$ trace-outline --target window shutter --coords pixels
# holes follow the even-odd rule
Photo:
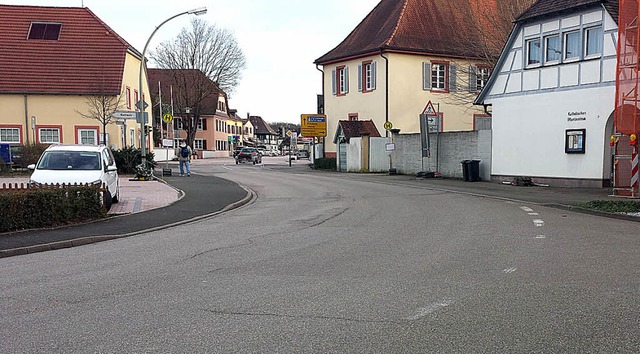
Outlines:
[[[422,63],[423,71],[423,90],[431,90],[431,66],[430,62],[424,62]]]
[[[377,68],[376,61],[373,61],[371,64],[371,89],[374,90],[376,89],[376,85],[377,73],[376,75]]]
[[[473,92],[477,91],[477,67],[475,66],[469,66],[469,86],[468,91]]]
[[[345,74],[345,94],[349,92],[349,68],[347,67],[344,68]]]
[[[363,85],[362,68],[362,64],[358,65],[358,92],[362,92],[363,90]]]
[[[208,140],[204,139],[202,141],[202,150],[207,150],[207,141]]]
[[[450,63],[449,66],[449,92],[453,92],[457,91],[457,66],[454,64]]]
[[[203,118],[201,118],[202,120],[202,129],[206,131],[207,129],[207,119]]]
[[[333,70],[332,73],[331,78],[332,76],[332,94],[335,95],[337,94],[336,83],[336,70]]]

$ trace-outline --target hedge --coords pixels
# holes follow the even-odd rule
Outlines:
[[[103,205],[100,188],[95,186],[71,186],[73,187],[57,188],[0,189],[0,232],[4,232],[28,229],[53,227],[99,219],[106,217],[106,210]]]

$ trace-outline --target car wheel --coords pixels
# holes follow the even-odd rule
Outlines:
[[[105,208],[107,212],[110,210],[113,202],[113,200],[111,195],[112,194],[107,191],[105,195]]]
[[[239,164],[238,160],[236,159],[235,163],[238,164]]]
[[[118,185],[115,196],[112,199],[112,203],[114,204],[119,202],[119,187]]]

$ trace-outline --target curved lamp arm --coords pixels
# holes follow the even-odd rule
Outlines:
[[[146,52],[151,40],[155,34],[164,24],[177,17],[187,14],[193,14],[199,16],[207,13],[206,6],[183,12],[170,17],[158,25],[154,30],[148,39],[144,47],[140,63],[139,74],[139,101],[142,102],[144,97],[143,92],[142,78],[143,74],[145,59]],[[140,145],[141,147],[142,164],[146,169],[146,134],[144,116],[144,111],[143,107],[140,107],[140,115],[141,137]]]

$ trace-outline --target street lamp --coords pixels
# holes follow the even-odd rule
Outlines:
[[[143,166],[146,170],[147,165],[146,160],[147,151],[146,142],[146,135],[144,115],[145,108],[144,106],[144,102],[142,74],[144,69],[144,64],[146,52],[149,44],[151,40],[160,27],[171,20],[182,15],[191,14],[199,16],[207,13],[207,8],[205,7],[198,8],[183,12],[175,15],[167,19],[157,26],[148,39],[143,50],[140,64],[139,77],[139,102],[135,102],[140,112],[141,140],[141,153]]]

